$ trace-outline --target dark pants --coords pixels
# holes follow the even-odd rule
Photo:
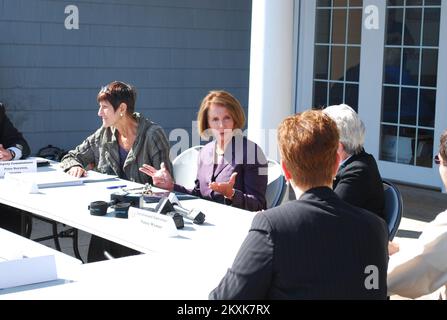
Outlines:
[[[118,258],[123,257],[140,254],[140,252],[121,245],[94,235],[92,235],[89,246],[88,252],[87,263],[105,260],[108,258],[104,254],[104,250],[108,253],[114,258]]]
[[[15,233],[17,234],[21,234],[22,218],[22,211],[18,209],[2,204],[0,204],[0,228],[2,228]]]

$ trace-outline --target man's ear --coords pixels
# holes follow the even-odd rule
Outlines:
[[[337,153],[342,154],[344,151],[344,147],[342,143],[340,142],[339,141],[338,150],[337,148]]]
[[[286,181],[290,181],[292,178],[292,177],[285,164],[283,160],[281,158],[280,163],[281,167],[285,177]]]
[[[336,156],[336,160],[334,164],[333,178],[334,177],[335,177],[338,171],[341,160],[341,156],[337,151]]]

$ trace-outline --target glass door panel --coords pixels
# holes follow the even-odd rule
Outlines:
[[[440,1],[407,1],[387,1],[386,12],[386,20],[381,117],[381,141],[379,155],[379,159],[384,161],[429,168],[433,167],[432,155],[433,155],[436,108],[436,98],[439,40],[440,13],[441,7]]]
[[[322,107],[335,104],[346,103],[356,110],[358,109],[359,84],[359,70],[361,49],[362,11],[363,1],[359,0],[328,0],[324,1],[317,1],[316,6],[314,57],[313,98],[313,107]]]

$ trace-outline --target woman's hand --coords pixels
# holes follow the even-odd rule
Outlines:
[[[66,172],[69,174],[76,177],[82,177],[87,176],[87,172],[82,167],[78,166],[75,166],[71,168]]]
[[[143,164],[143,166],[139,168],[140,171],[152,177],[153,183],[155,186],[163,189],[171,191],[174,189],[174,185],[172,177],[169,172],[166,168],[163,162],[161,164],[161,168],[158,170],[151,166],[146,164]]]
[[[235,192],[234,187],[233,189],[236,180],[237,172],[234,172],[231,176],[228,182],[213,182],[209,183],[209,188],[216,192],[218,192],[224,195],[224,197],[231,200],[233,197]]]

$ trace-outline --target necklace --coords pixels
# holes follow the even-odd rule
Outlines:
[[[133,137],[124,137],[121,135],[119,135],[118,139],[119,139],[118,141],[122,148],[123,147],[126,151],[130,151],[130,150],[132,147],[135,140],[135,138]]]

